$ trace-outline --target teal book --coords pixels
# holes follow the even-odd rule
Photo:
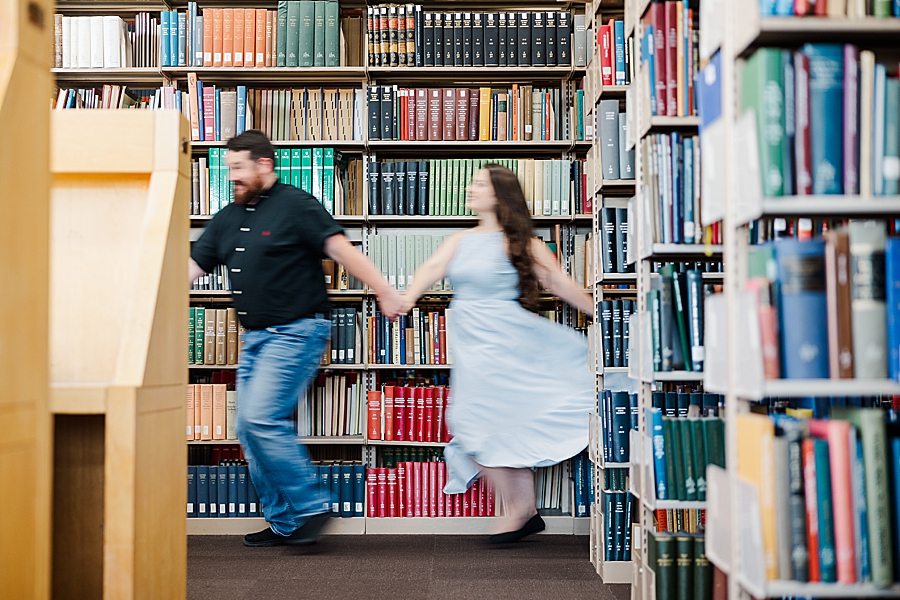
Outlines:
[[[188,364],[194,364],[195,360],[194,356],[195,344],[195,307],[189,307],[188,332],[189,341],[188,348]]]
[[[195,311],[194,327],[195,333],[194,364],[204,364],[204,337],[203,333],[205,330],[205,309],[201,308],[196,308]],[[197,423],[195,429],[199,432],[199,423]]]
[[[801,50],[809,62],[809,123],[811,172],[813,180],[813,194],[843,194],[843,127],[834,125],[844,123],[843,112],[843,46],[839,44],[805,44]]]
[[[683,501],[688,500],[688,493],[686,485],[686,468],[685,459],[683,451],[682,430],[680,423],[680,419],[671,419],[672,435],[671,433],[672,442],[671,446],[667,447],[667,456],[670,448],[674,465],[675,487],[677,499]]]
[[[329,214],[335,214],[334,181],[335,174],[334,153],[334,148],[325,148],[323,151],[323,182],[322,186],[323,200],[324,205]]]
[[[340,66],[341,57],[340,52],[340,13],[338,0],[327,0],[325,3],[325,18],[324,39],[325,67],[336,67]]]
[[[302,152],[300,148],[292,148],[291,151],[291,185],[301,190],[302,156]]]
[[[210,174],[209,197],[209,202],[210,214],[215,214],[220,209],[220,201],[219,196],[220,192],[219,175],[220,156],[221,148],[209,148],[209,170]]]
[[[287,148],[281,148],[277,150],[280,168],[281,173],[279,179],[281,183],[290,185],[291,181],[291,149]]]
[[[325,23],[326,19],[325,12],[325,7],[326,3],[322,0],[315,0],[314,7],[314,39],[313,43],[314,53],[313,66],[318,67],[325,67]]]
[[[813,443],[816,468],[816,489],[818,520],[820,577],[822,582],[837,582],[837,577],[834,532],[834,520],[831,481],[831,475],[828,444],[825,440],[811,438]]]
[[[698,500],[697,494],[696,473],[696,463],[693,449],[697,446],[693,437],[693,427],[690,420],[683,418],[679,418],[675,422],[680,431],[679,436],[681,440],[681,461],[683,465],[685,496],[685,500],[690,501],[694,501]]]
[[[308,193],[312,193],[312,148],[303,148],[301,152],[301,188]]]
[[[299,0],[298,37],[298,66],[303,67],[310,67],[314,66],[315,36],[314,24],[315,18],[315,4],[313,0]]]
[[[323,181],[324,153],[322,148],[314,148],[312,152],[312,195],[323,204]]]
[[[781,50],[776,48],[759,48],[747,61],[742,72],[742,80],[741,107],[742,111],[751,110],[755,113],[763,196],[782,196],[784,191],[783,154],[785,150],[785,138],[784,89]],[[836,130],[840,133],[841,129],[837,126]]]
[[[672,419],[663,417],[662,422],[665,468],[665,479],[670,485],[667,496],[671,500],[678,500],[683,499],[679,494],[677,480],[676,481],[677,473],[675,464],[678,456],[674,451],[675,438],[674,437],[674,427]]]
[[[288,0],[279,0],[277,4],[277,49],[276,66],[281,67],[287,66],[286,62],[287,58],[286,54],[288,37],[287,29],[289,5]],[[236,33],[241,36],[241,31]],[[296,13],[295,15],[295,25],[296,23]],[[296,33],[294,36],[296,42]]]
[[[886,78],[885,87],[885,125],[883,165],[895,165],[900,164],[900,80],[893,78]],[[897,195],[900,191],[900,169],[883,167],[881,171],[883,180],[883,195]]]

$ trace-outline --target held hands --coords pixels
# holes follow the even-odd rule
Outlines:
[[[404,312],[403,308],[405,304],[405,300],[394,288],[389,288],[378,296],[379,305],[384,316],[390,320],[394,320],[396,317]]]
[[[404,294],[402,297],[402,306],[399,314],[406,314],[410,312],[415,306],[417,299],[408,294]]]

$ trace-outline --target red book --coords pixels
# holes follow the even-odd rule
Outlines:
[[[812,195],[811,154],[809,87],[809,58],[803,53],[798,51],[793,53],[795,80],[795,138],[794,142],[796,171],[796,195]]]
[[[485,478],[478,479],[478,516],[488,516],[487,505],[487,499],[486,488],[487,486]]]
[[[814,446],[812,439],[807,438],[802,441],[802,454],[804,474],[804,488],[805,496],[808,534],[809,562],[809,582],[821,582],[820,559],[819,555],[818,512],[818,502],[816,490],[816,468]]]
[[[376,468],[377,474],[377,517],[387,517],[387,503],[388,499],[387,484],[387,474],[388,468]]]
[[[387,517],[395,517],[399,516],[398,509],[397,484],[397,470],[394,468],[388,468],[386,473],[387,501]]]
[[[657,115],[662,116],[667,115],[666,94],[667,79],[666,24],[666,11],[664,3],[652,3],[648,12],[654,35],[654,67],[656,79],[655,83]]]
[[[406,497],[407,478],[406,476],[407,462],[398,462],[396,467],[397,479],[397,517],[405,517],[407,508]]]
[[[677,46],[680,41],[677,34],[677,4],[672,0],[665,2],[665,29],[666,37],[665,41],[666,61],[666,76],[667,80],[666,93],[666,115],[677,116],[677,96],[679,92],[677,84],[677,71],[678,67],[677,56]]]
[[[451,402],[449,388],[441,386],[441,394],[443,398],[444,406],[444,410],[443,412],[444,416],[442,426],[441,441],[445,442],[449,442],[452,438],[449,432],[448,423],[446,416],[449,410],[450,402]]]
[[[837,583],[851,584],[857,582],[856,560],[854,526],[853,491],[851,468],[851,449],[850,444],[851,436],[855,439],[853,428],[848,421],[812,419],[808,422],[810,435],[826,439],[828,443],[831,474],[832,498],[837,574]]]
[[[412,462],[414,477],[413,489],[414,495],[413,501],[414,511],[413,517],[423,517],[422,489],[423,477],[423,462]]]
[[[612,86],[614,82],[614,72],[611,27],[608,23],[599,27],[597,44],[600,50],[601,82],[603,86]]]
[[[429,502],[429,517],[437,517],[437,501],[440,490],[439,491],[437,478],[438,466],[437,462],[432,461],[428,463],[429,476],[428,474],[429,490],[428,496]]]
[[[407,139],[411,141],[415,141],[418,139],[417,134],[417,94],[418,89],[407,89]]]
[[[213,15],[215,9],[204,8],[203,13],[203,66],[213,66]]]
[[[462,517],[462,494],[453,494],[453,517]]]
[[[415,95],[416,100],[415,107],[416,131],[416,141],[426,141],[429,139],[428,134],[428,89],[424,88],[415,88]]]
[[[394,415],[393,419],[394,435],[393,439],[396,441],[407,441],[406,433],[407,429],[406,422],[406,404],[407,402],[406,395],[407,388],[397,386],[394,390],[393,409]]]
[[[794,0],[794,14],[797,16],[804,16],[808,14],[810,9],[810,4],[809,0]]]
[[[447,344],[446,339],[446,319],[445,315],[440,315],[438,318],[438,337],[440,349],[439,357],[440,361],[439,364],[447,364],[446,348]]]
[[[754,277],[747,280],[745,284],[745,289],[750,292],[757,303],[757,311],[759,320],[761,344],[765,378],[770,379],[780,378],[779,345],[777,326],[777,313],[772,301],[772,292],[770,282],[764,277]]]
[[[446,389],[444,386],[439,386],[434,389],[434,406],[433,417],[434,421],[433,430],[433,437],[435,442],[444,442],[443,434],[444,424],[444,397]]]
[[[368,406],[368,421],[367,438],[370,440],[382,440],[381,415],[381,410],[382,396],[381,392],[377,390],[367,392]]]
[[[456,102],[456,125],[455,140],[468,140],[468,119],[469,101],[468,97],[469,93],[469,88],[455,88]]]
[[[425,413],[425,388],[421,387],[414,388],[415,404],[415,414],[416,424],[414,441],[420,442],[424,441]]]
[[[204,141],[215,141],[215,86],[204,86],[203,91],[204,132]]]
[[[437,474],[436,495],[437,499],[436,508],[436,517],[446,517],[446,494],[444,494],[443,489],[445,484],[446,466],[442,461],[437,463]]]
[[[461,516],[466,517],[471,517],[471,513],[470,496],[471,498],[470,490],[466,490],[466,492],[460,494],[461,498]]]
[[[406,441],[415,441],[416,425],[416,414],[415,405],[414,388],[406,387],[404,388],[406,401],[405,420]]]
[[[442,90],[439,88],[428,88],[428,141],[438,141],[442,140],[442,112],[441,94]]]
[[[394,417],[394,400],[395,388],[392,386],[384,386],[383,391],[383,412],[384,416],[383,439],[386,440],[394,440],[393,435],[395,428],[393,421]]]
[[[367,499],[368,503],[367,512],[368,517],[372,518],[376,517],[377,513],[378,498],[377,491],[377,470],[373,468],[369,468],[366,473],[367,479]]]
[[[818,0],[814,2],[813,13],[816,16],[828,16],[827,7],[827,1],[823,0]]]
[[[435,441],[434,436],[434,425],[435,399],[436,391],[434,387],[429,387],[424,389],[425,402],[424,411],[424,436],[423,441],[427,442],[431,442]]]
[[[486,516],[495,516],[496,514],[493,489],[489,482],[485,479],[486,497]]]
[[[469,89],[468,96],[468,124],[467,139],[470,141],[478,141],[479,137],[479,131],[480,91],[477,89]]]
[[[415,484],[414,463],[410,462],[403,462],[406,476],[404,487],[404,517],[414,517],[414,494]]]
[[[456,95],[455,88],[444,88],[442,91],[442,110],[441,119],[443,140],[448,140],[452,141],[456,139]]]

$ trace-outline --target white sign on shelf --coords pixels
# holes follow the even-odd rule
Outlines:
[[[700,29],[704,33],[700,38],[699,50],[701,60],[707,60],[723,45],[725,30],[725,3],[721,0],[704,0],[700,5]]]
[[[739,513],[736,517],[738,526],[738,564],[737,572],[756,589],[764,589],[766,585],[766,576],[759,496],[756,486],[738,477],[736,490],[741,499]]]
[[[753,110],[747,110],[737,120],[734,127],[733,154],[733,187],[735,195],[735,218],[739,224],[747,223],[760,217],[762,213],[762,190],[756,115]]]
[[[641,342],[642,353],[640,362],[641,364],[641,370],[640,379],[647,381],[651,380],[653,376],[653,350],[652,337],[651,318],[641,319],[641,326],[640,333],[642,337]],[[650,310],[648,306],[648,317]]]
[[[636,351],[639,345],[631,345],[628,369],[629,369],[628,374],[631,379],[636,380],[640,380],[639,371],[639,367],[642,357],[638,357],[638,352]],[[629,332],[640,332],[639,325],[638,312],[636,311],[629,316]]]
[[[636,207],[637,197],[635,196],[627,200],[627,222],[635,225],[628,228],[626,232],[626,260],[627,264],[636,264],[637,255],[637,234]],[[595,259],[595,264],[602,264]]]
[[[707,504],[706,553],[708,558],[717,566],[726,572],[730,571],[731,549],[731,528],[730,491],[728,473],[725,469],[711,464],[707,469]]]
[[[727,358],[727,309],[726,298],[724,294],[714,294],[706,299],[704,311],[704,342],[705,348],[704,377],[704,391],[716,393],[726,393],[728,385]]]
[[[758,305],[754,296],[751,292],[739,292],[736,299],[737,311],[736,309],[738,338],[744,341],[745,351],[737,353],[737,374],[736,389],[741,396],[747,398],[761,398],[764,381],[764,374]]]

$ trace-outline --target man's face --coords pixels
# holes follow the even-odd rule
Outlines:
[[[226,163],[229,169],[229,180],[234,183],[235,204],[244,205],[250,203],[258,197],[265,185],[264,178],[265,174],[272,171],[273,167],[271,159],[263,158],[253,161],[249,151],[229,151],[226,155]]]

